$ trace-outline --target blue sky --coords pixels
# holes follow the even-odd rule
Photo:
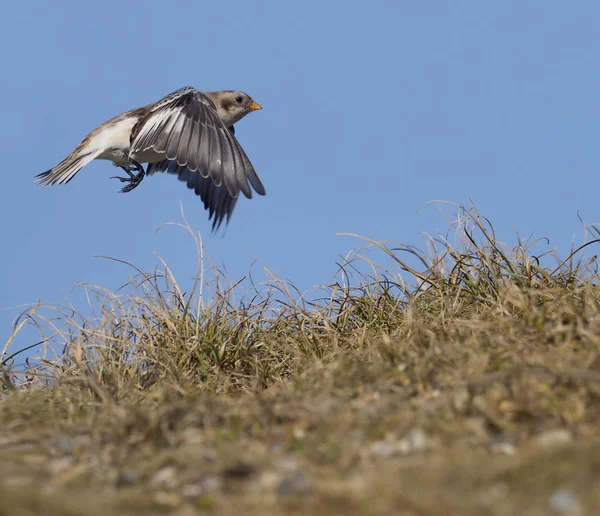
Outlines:
[[[158,252],[186,279],[195,273],[195,248],[184,231],[172,227],[156,232],[161,223],[181,221],[181,203],[191,227],[202,232],[207,254],[236,280],[256,261],[303,289],[332,281],[336,260],[359,242],[335,234],[345,232],[421,245],[421,233],[448,227],[435,205],[416,212],[421,204],[437,198],[466,204],[470,198],[493,221],[501,237],[511,241],[514,223],[521,233],[550,237],[551,246],[566,251],[574,238],[583,238],[577,212],[588,222],[600,221],[597,184],[599,180],[600,2],[454,0],[431,2],[398,1],[296,2],[234,0],[226,2],[162,1],[35,1],[4,4],[0,44],[3,67],[0,93],[4,101],[0,134],[5,149],[0,197],[1,232],[0,277],[0,348],[10,331],[18,307],[36,300],[61,301],[78,281],[115,289],[127,281],[128,268],[96,256],[100,254],[126,260],[145,270],[156,266]],[[267,188],[267,196],[240,200],[225,235],[211,236],[206,213],[197,198],[171,175],[152,176],[132,193],[118,194],[120,184],[108,178],[117,171],[107,162],[92,162],[69,185],[43,188],[33,183],[33,176],[54,166],[93,128],[114,115],[155,100],[186,84],[202,90],[239,89],[247,92],[264,107],[237,124],[237,135]]]

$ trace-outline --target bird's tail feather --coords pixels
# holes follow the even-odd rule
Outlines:
[[[35,176],[35,179],[38,184],[46,185],[65,184],[69,182],[84,166],[97,157],[101,153],[98,151],[93,152],[77,156],[70,155],[62,161],[56,166],[49,170]]]

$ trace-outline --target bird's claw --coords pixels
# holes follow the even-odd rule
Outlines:
[[[122,165],[112,162],[113,166],[120,168],[128,172],[131,172],[137,170],[137,168],[133,165]]]
[[[114,176],[110,179],[118,179],[119,181],[129,183],[120,190],[121,193],[126,193],[131,191],[139,185],[143,179],[145,174],[142,172],[137,175],[130,177],[126,177]]]
[[[130,182],[132,179],[128,177],[112,176],[111,179],[117,179],[121,181],[122,182]]]
[[[117,165],[127,173],[129,177],[112,176],[111,179],[117,179],[121,182],[130,183],[120,190],[121,193],[126,193],[131,191],[137,187],[145,177],[145,172],[142,166],[138,162],[133,161],[134,166]],[[133,168],[139,172],[135,176],[131,170]]]
[[[120,190],[121,193],[126,193],[131,191],[137,187],[140,183],[142,181],[131,181],[131,182]]]

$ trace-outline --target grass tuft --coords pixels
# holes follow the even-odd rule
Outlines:
[[[102,509],[123,514],[191,514],[208,509],[231,514],[243,503],[248,513],[377,514],[547,514],[554,499],[566,490],[578,508],[592,514],[600,510],[596,475],[600,462],[597,437],[600,431],[600,302],[597,259],[586,254],[600,240],[597,228],[585,225],[587,241],[562,258],[553,251],[538,252],[547,242],[515,235],[514,245],[500,243],[492,224],[474,208],[452,205],[457,213],[446,234],[426,235],[424,249],[354,235],[362,245],[343,258],[332,283],[303,294],[265,269],[234,282],[206,260],[200,237],[185,223],[199,253],[196,280],[187,291],[160,257],[161,268],[147,273],[124,261],[132,276],[118,292],[83,284],[91,315],[82,315],[71,306],[36,304],[18,319],[2,354],[0,418],[0,494],[0,514],[34,513],[43,506],[48,514],[91,514]],[[24,328],[34,326],[41,335],[35,345],[12,351]],[[33,346],[44,349],[40,356],[28,356]]]

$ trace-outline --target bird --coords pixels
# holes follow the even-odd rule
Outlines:
[[[161,172],[174,174],[199,196],[209,214],[213,233],[224,221],[228,224],[241,191],[248,199],[252,198],[252,190],[263,197],[267,193],[252,164],[235,136],[234,124],[251,112],[263,109],[247,93],[233,90],[202,92],[188,85],[173,92],[155,102],[126,112],[108,120],[89,133],[69,155],[54,167],[35,176],[35,181],[44,186],[69,183],[84,166],[94,160],[108,160],[126,172],[126,177],[117,176],[111,177],[127,184],[119,191],[124,193],[133,191],[146,176]],[[141,163],[147,163],[146,171]]]

